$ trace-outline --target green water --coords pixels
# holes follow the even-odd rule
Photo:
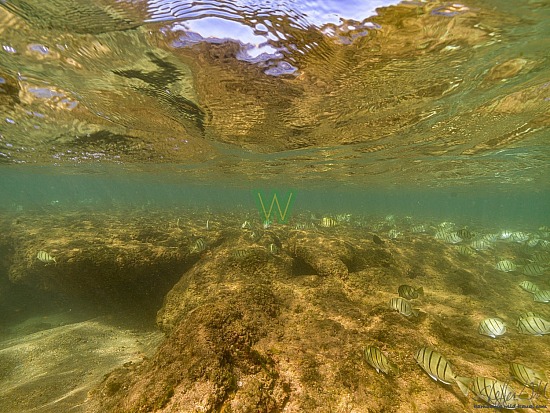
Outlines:
[[[507,378],[507,363],[514,360],[549,371],[547,337],[519,337],[513,326],[520,312],[548,310],[517,285],[524,278],[548,290],[550,205],[550,2],[542,0],[472,0],[462,4],[439,1],[236,1],[0,0],[0,389],[0,410],[43,413],[65,411],[91,412],[156,410],[185,399],[181,412],[210,398],[210,411],[239,411],[239,403],[261,406],[273,399],[291,411],[473,411],[473,401],[425,376],[409,355],[428,342],[452,360],[461,374]],[[417,300],[421,316],[413,321],[387,309],[387,301],[404,282],[423,287],[427,295]],[[367,341],[380,347],[404,369],[398,380],[390,380],[368,367],[361,352]],[[257,202],[259,192],[268,200],[276,192],[282,205],[292,193],[287,223],[266,223]],[[501,316],[510,327],[505,339],[480,338],[476,328],[481,318]],[[200,383],[208,396],[185,394],[189,360],[199,370],[216,372]],[[225,349],[200,341],[203,333],[215,337],[234,328],[236,341]],[[255,321],[255,328],[218,322],[233,313]],[[135,387],[131,373],[138,364],[153,384]],[[269,338],[256,347],[247,347],[258,327]],[[505,273],[495,266],[506,259],[515,264],[515,271]],[[269,373],[261,386],[248,371]],[[119,368],[120,381],[103,379]],[[488,237],[488,249],[471,249]],[[516,241],[498,234],[515,230]],[[216,392],[209,392],[210,380],[216,380]],[[454,245],[459,230],[467,236]]]

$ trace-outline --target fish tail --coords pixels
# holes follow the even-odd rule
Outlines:
[[[416,317],[418,317],[419,313],[419,309],[411,309],[411,314]]]
[[[472,380],[471,378],[464,377],[460,376],[456,376],[455,381],[464,395],[468,397],[469,391],[469,387]]]

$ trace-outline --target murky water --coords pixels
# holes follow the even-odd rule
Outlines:
[[[372,0],[253,1],[83,0],[0,0],[0,411],[22,412],[463,412],[515,403],[547,409],[550,266],[550,132],[550,4],[543,0],[446,2]],[[453,373],[435,374],[413,356],[426,346],[451,364]],[[395,367],[377,372],[363,352],[367,346],[378,349]],[[478,328],[485,319],[503,320],[507,332],[494,339]],[[411,312],[394,303],[406,284],[425,293],[410,298]],[[526,383],[511,374],[510,363],[520,363]]]

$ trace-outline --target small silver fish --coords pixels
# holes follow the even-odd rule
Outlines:
[[[501,319],[497,318],[488,318],[480,322],[479,328],[479,333],[490,337],[495,338],[498,336],[503,335],[506,331],[506,325]]]
[[[399,296],[409,300],[411,299],[415,299],[419,297],[419,295],[423,295],[424,291],[423,292],[423,287],[415,288],[409,285],[403,284],[398,287],[398,292]]]
[[[278,254],[279,250],[279,249],[275,243],[271,243],[269,246],[269,250],[271,254],[276,255]]]
[[[534,301],[537,302],[547,303],[550,302],[550,290],[540,290],[536,292],[535,292],[533,296]]]
[[[537,315],[533,313],[527,313],[534,315],[529,315],[525,314],[518,319],[516,323],[518,330],[521,334],[527,334],[537,336],[545,335],[546,334],[550,334],[550,322]]]
[[[381,371],[385,374],[397,374],[398,370],[397,366],[386,357],[377,346],[367,346],[364,351],[365,358],[368,364],[375,368],[378,373]]]
[[[510,272],[515,271],[517,267],[516,266],[512,261],[508,260],[501,260],[496,264],[495,268],[500,271],[505,272]]]
[[[394,310],[398,311],[399,313],[408,317],[412,315],[414,316],[418,316],[419,312],[417,309],[413,309],[410,302],[403,298],[399,297],[390,299],[389,303],[389,307]]]
[[[510,372],[512,377],[525,386],[530,388],[544,397],[546,397],[546,389],[548,385],[548,381],[544,373],[532,369],[522,364],[518,363],[510,363]]]
[[[42,250],[37,253],[37,259],[44,263],[57,263],[55,258],[48,253]]]
[[[541,290],[540,289],[537,285],[536,285],[530,281],[522,281],[519,285],[522,289],[530,293],[535,293]]]

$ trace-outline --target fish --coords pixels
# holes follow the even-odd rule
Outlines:
[[[499,237],[501,240],[505,240],[510,238],[512,234],[512,232],[508,230],[502,230],[500,233]]]
[[[534,237],[527,240],[526,245],[529,247],[534,247],[538,245],[541,240],[538,238]]]
[[[516,322],[516,326],[521,334],[527,334],[537,336],[545,335],[546,334],[550,334],[550,322],[537,315],[529,315],[525,315],[520,317]]]
[[[417,309],[413,309],[410,302],[400,297],[390,299],[389,303],[389,307],[394,310],[398,311],[399,313],[408,317],[412,315],[414,316],[418,316],[419,312]]]
[[[484,251],[492,248],[493,247],[491,243],[485,240],[474,240],[470,245],[471,247],[477,251]]]
[[[470,233],[472,232],[465,228],[463,228],[457,231],[456,232],[457,235],[464,240],[469,240],[473,238],[474,234]]]
[[[515,271],[517,267],[516,266],[512,261],[508,260],[500,260],[495,266],[496,269],[503,272],[511,272]]]
[[[479,333],[490,337],[495,338],[498,336],[503,335],[506,331],[506,325],[501,319],[497,318],[488,318],[481,321],[479,327]]]
[[[252,253],[248,250],[244,250],[240,249],[238,250],[234,250],[231,254],[232,257],[235,258],[239,259],[248,257]]]
[[[349,223],[351,220],[351,214],[339,214],[335,216],[337,217],[336,218],[337,222],[345,222]]]
[[[249,221],[245,220],[241,226],[242,229],[251,229],[251,225]]]
[[[478,376],[472,379],[461,380],[468,390],[472,391],[477,397],[492,406],[502,408],[515,409],[517,404],[530,404],[530,401],[522,395],[518,397],[513,389],[507,384],[493,378]],[[468,395],[468,393],[463,394]]]
[[[206,229],[207,231],[210,230],[210,224],[208,219],[206,222],[205,230]]]
[[[336,226],[338,224],[337,221],[330,217],[323,217],[320,224],[323,227],[327,228]]]
[[[198,238],[194,243],[190,250],[190,253],[199,253],[203,252],[206,248],[206,243],[204,239],[202,238]]]
[[[269,250],[271,254],[275,255],[278,254],[279,250],[279,248],[275,243],[271,243],[269,246]]]
[[[398,292],[399,296],[404,298],[407,299],[415,299],[419,297],[419,295],[423,295],[423,287],[415,288],[409,285],[403,284],[398,287]]]
[[[481,237],[481,240],[486,241],[490,243],[492,243],[496,242],[500,238],[499,234],[486,234]]]
[[[530,263],[525,265],[522,269],[522,274],[529,276],[539,276],[544,274],[544,267],[537,263]]]
[[[535,293],[541,290],[540,289],[537,285],[536,285],[530,281],[522,281],[519,285],[522,289],[530,293]]]
[[[391,229],[388,233],[388,238],[396,240],[400,235],[402,233],[394,229]]]
[[[316,224],[307,222],[305,223],[298,223],[295,225],[295,229],[297,230],[314,229],[315,229],[315,225]]]
[[[546,252],[539,251],[539,252],[534,253],[531,258],[531,260],[535,263],[542,265],[544,265],[550,262],[550,255]]]
[[[517,243],[521,243],[526,241],[529,239],[529,235],[523,232],[519,231],[515,232],[512,232],[509,238],[512,241]]]
[[[447,361],[445,357],[430,347],[422,347],[415,352],[414,357],[417,362],[424,371],[434,380],[446,384],[450,384],[455,381],[459,387],[464,392],[468,392],[467,387],[463,382],[467,382],[467,378],[458,376],[453,372],[452,365]]]
[[[57,263],[56,259],[48,253],[45,251],[42,250],[38,252],[36,258],[42,262],[45,263],[49,264],[50,263]]]
[[[419,233],[424,233],[426,232],[426,228],[424,224],[419,224],[421,225],[416,225],[411,228],[411,232],[416,234]]]
[[[398,369],[397,365],[390,361],[381,351],[378,347],[374,346],[367,346],[364,351],[365,358],[368,364],[372,366],[379,373],[380,371],[386,374],[398,374]]]
[[[472,256],[476,253],[474,249],[469,246],[463,245],[459,245],[455,247],[459,254],[465,256]]]
[[[532,369],[524,365],[519,363],[514,363],[512,362],[509,364],[510,368],[510,373],[513,378],[523,385],[530,388],[544,397],[546,397],[546,389],[548,385],[548,381],[544,373]]]
[[[454,244],[459,243],[463,241],[461,237],[456,234],[458,233],[453,232],[449,232],[445,230],[441,230],[436,232],[435,237],[437,239],[444,241],[444,242]]]
[[[550,302],[550,290],[540,290],[536,292],[535,292],[533,296],[534,301],[537,302],[547,303]]]

